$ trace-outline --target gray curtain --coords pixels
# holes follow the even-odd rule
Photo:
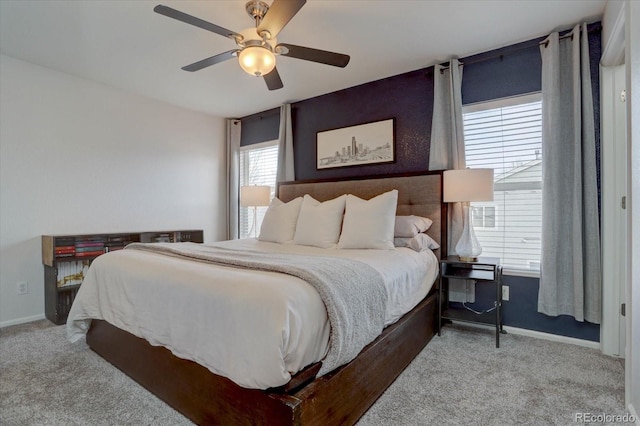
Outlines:
[[[429,170],[465,169],[465,154],[461,88],[462,82],[462,66],[457,59],[451,59],[449,67],[434,65],[434,101],[429,159]],[[455,245],[459,239],[463,228],[463,211],[461,203],[451,203],[449,209],[448,254],[455,254]]]
[[[239,157],[241,130],[241,124],[240,120],[230,119],[226,119],[226,126],[227,165],[227,240],[239,238]]]
[[[276,180],[278,182],[291,181],[295,180],[294,164],[293,145],[291,114],[291,104],[283,104],[280,108],[279,146],[278,149],[278,160]]]
[[[598,212],[594,116],[590,72],[588,35],[585,23],[582,28],[578,25],[574,28],[570,37],[560,37],[558,33],[551,34],[541,46],[542,62],[542,90],[543,122],[542,126],[543,162],[542,253],[538,311],[551,316],[570,315],[579,321],[587,321],[599,324],[601,320],[602,291],[601,278],[600,230]]]
[[[451,59],[448,67],[434,65],[434,101],[429,160],[429,170],[463,169],[466,167],[465,154],[461,88],[462,82],[462,64],[456,59]],[[464,213],[462,203],[450,203],[448,210],[448,228],[447,255],[456,255],[455,246],[461,235],[464,224]],[[449,280],[449,301],[467,302],[467,288],[471,287],[472,281],[466,280]]]

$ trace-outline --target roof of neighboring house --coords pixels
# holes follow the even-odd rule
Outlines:
[[[507,171],[496,177],[495,182],[497,184],[504,184],[516,182],[539,182],[541,174],[542,161],[540,158],[536,158],[525,163],[517,166]]]

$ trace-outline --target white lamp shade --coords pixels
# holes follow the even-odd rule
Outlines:
[[[242,207],[247,207],[268,206],[270,203],[271,188],[268,186],[261,186],[253,185],[251,186],[242,186],[240,189],[240,202]]]
[[[443,192],[444,202],[462,202],[485,201],[493,201],[494,197],[494,169],[483,168],[481,169],[470,169],[448,170],[444,171],[443,178]]]

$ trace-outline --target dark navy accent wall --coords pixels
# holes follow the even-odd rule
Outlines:
[[[353,87],[296,103],[292,105],[292,115],[296,179],[301,180],[389,174],[427,170],[433,102],[433,68],[415,71]],[[386,119],[395,117],[396,159],[395,163],[380,165],[358,166],[316,170],[316,132]]]
[[[602,55],[601,38],[601,22],[589,25],[588,28],[593,28],[593,32],[589,33],[590,66],[593,97],[596,150],[597,183],[598,189],[598,211],[600,218],[601,206],[601,153],[600,118],[601,114],[600,109],[600,75],[599,73],[600,59]]]
[[[463,105],[471,104],[541,91],[541,57],[539,47],[540,39],[536,39],[492,51],[486,52],[463,59],[462,97]]]
[[[241,140],[240,145],[243,146],[274,140],[279,138],[279,108],[275,108],[270,110],[248,116],[240,119],[241,123]]]
[[[534,330],[542,332],[560,335],[598,342],[600,338],[600,329],[599,325],[586,322],[576,322],[572,316],[563,315],[556,317],[551,317],[537,312],[537,305],[539,285],[539,279],[526,277],[506,276],[503,279],[503,284],[509,286],[510,300],[503,303],[503,311],[505,318],[505,324],[515,327]]]
[[[428,169],[433,98],[433,66],[342,90],[292,104],[292,114],[296,179],[347,178],[355,176],[424,171]],[[461,59],[464,64],[462,94],[464,105],[541,91],[541,59],[539,42],[544,38],[540,38]],[[350,167],[316,170],[316,132],[385,119],[396,118],[396,162],[391,164]],[[510,286],[510,301],[504,303],[504,319],[505,325],[599,342],[599,325],[577,322],[570,316],[550,317],[537,312],[539,278],[504,276],[504,284]],[[589,35],[596,132],[596,148],[598,152],[598,171],[600,139],[599,59],[601,55],[599,23],[588,26],[592,31]],[[254,121],[248,120],[257,115],[243,119],[242,135],[243,145],[277,138],[279,116],[271,125],[276,137],[252,137]],[[476,285],[476,309],[487,308],[494,293],[491,287]]]
[[[551,317],[537,312],[537,305],[539,285],[539,279],[530,277],[503,276],[503,285],[509,286],[509,301],[503,301],[503,319],[505,325],[520,328],[564,336],[598,342],[600,338],[600,326],[587,322],[578,322],[571,316],[563,315],[556,317]],[[486,310],[492,307],[495,299],[495,287],[491,284],[481,284],[476,284],[475,291],[476,296],[475,303],[466,304],[475,310]]]

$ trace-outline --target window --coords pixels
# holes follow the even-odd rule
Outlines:
[[[469,168],[494,168],[494,202],[472,202],[474,230],[483,248],[483,256],[500,257],[505,269],[517,273],[528,272],[539,273],[541,249],[542,189],[541,126],[541,94],[535,94],[471,105],[463,108],[466,164]]]
[[[241,147],[240,152],[240,177],[239,182],[240,186],[251,185],[267,185],[271,187],[271,196],[275,196],[275,189],[277,168],[278,146],[278,140]],[[239,207],[239,228],[240,238],[245,238],[254,236],[254,230],[256,236],[259,235],[259,230],[267,207],[259,207],[255,210],[257,214],[255,230],[253,229],[254,219],[254,209],[251,207]]]
[[[495,206],[472,206],[472,218],[474,229],[481,228],[495,228]]]

